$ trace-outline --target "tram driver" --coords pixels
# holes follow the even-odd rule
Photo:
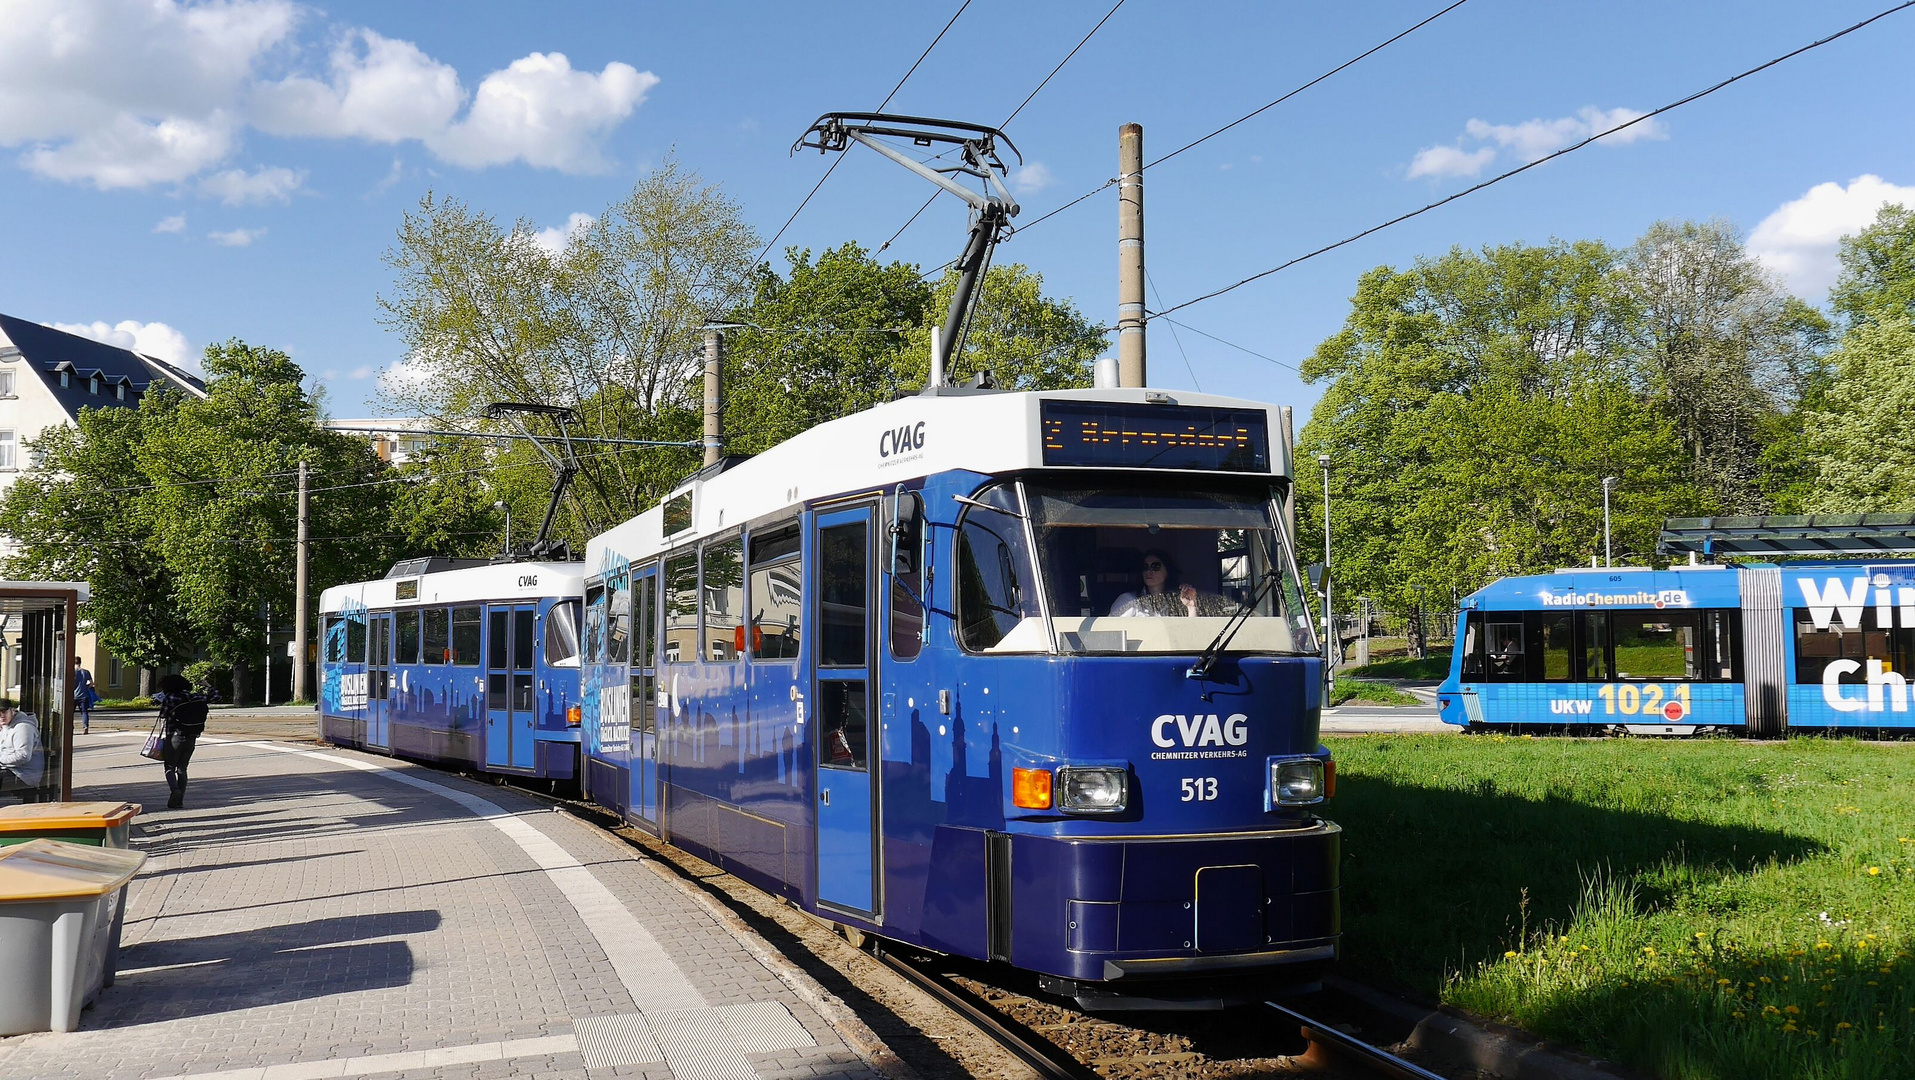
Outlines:
[[[1119,617],[1173,617],[1226,616],[1234,614],[1234,605],[1222,596],[1201,592],[1188,582],[1180,582],[1173,590],[1171,584],[1177,577],[1173,560],[1164,549],[1152,548],[1143,552],[1140,563],[1142,584],[1141,591],[1122,593],[1112,604],[1111,615]]]

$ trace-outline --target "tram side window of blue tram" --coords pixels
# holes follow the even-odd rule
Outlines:
[[[821,529],[819,533],[819,665],[826,667],[864,667],[867,662],[865,646],[868,625],[867,562],[867,526],[863,521]],[[832,712],[826,711],[827,722],[834,722]]]
[[[362,663],[366,661],[367,632],[366,615],[362,612],[354,612],[346,614],[346,661],[352,663]]]
[[[624,665],[630,662],[632,623],[630,580],[628,574],[620,573],[608,579],[606,585],[606,628],[607,638],[605,662],[614,665]]]
[[[1002,641],[1024,617],[1039,615],[1021,519],[999,510],[968,506],[960,523],[956,553],[958,634],[961,646],[973,652],[987,650]],[[1016,495],[1009,485],[998,485],[979,493],[976,500],[997,507],[1016,507]]]
[[[481,662],[482,620],[482,609],[477,606],[453,607],[451,618],[451,648],[452,662],[459,666],[479,666]]]
[[[925,584],[923,549],[923,506],[921,497],[916,492],[905,492],[898,498],[909,501],[894,513],[899,533],[890,541],[895,547],[896,563],[888,568],[891,574],[889,639],[892,656],[900,660],[914,659],[921,651],[925,621],[923,603]]]
[[[419,662],[421,638],[420,626],[422,613],[418,609],[398,611],[394,617],[397,650],[394,661],[399,664],[415,664]]]
[[[801,616],[803,608],[802,577],[799,563],[800,535],[797,524],[753,530],[749,547],[749,593],[752,657],[757,660],[779,661],[795,659],[799,654]]]
[[[664,605],[663,663],[692,663],[698,659],[699,606],[698,583],[698,560],[696,554],[689,553],[666,560],[663,585]]]
[[[423,631],[424,663],[442,665],[451,662],[449,625],[447,608],[434,608],[423,611]]]
[[[579,636],[580,600],[568,599],[554,603],[546,613],[544,625],[545,664],[550,667],[576,668],[579,664],[580,648]]]
[[[1798,608],[1793,610],[1796,682],[1800,684],[1821,684],[1829,666],[1843,660],[1851,661],[1855,666],[1837,671],[1837,682],[1859,684],[1868,682],[1870,660],[1880,662],[1880,671],[1908,675],[1915,670],[1915,628],[1871,627],[1865,624],[1878,621],[1874,616],[1864,614],[1863,626],[1849,627],[1838,613],[1830,618],[1826,628],[1817,628],[1809,608]]]
[[[744,642],[743,620],[745,603],[742,538],[734,537],[725,541],[707,544],[703,550],[703,586],[706,647],[709,651],[708,660],[715,662],[731,662],[742,658]]]
[[[582,636],[582,663],[589,666],[601,663],[605,656],[606,590],[603,584],[595,584],[587,587],[585,598],[584,621]]]
[[[1582,680],[1587,681],[1611,681],[1615,676],[1608,659],[1609,615],[1605,612],[1584,612],[1581,619]]]

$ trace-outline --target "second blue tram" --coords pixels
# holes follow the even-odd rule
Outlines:
[[[1874,730],[1915,728],[1908,675],[1915,667],[1915,562],[1804,561],[1775,565],[1586,569],[1503,579],[1471,594],[1463,604],[1451,670],[1438,693],[1440,717],[1451,724],[1498,727],[1532,724],[1680,735],[1711,728],[1777,736],[1790,728]]]
[[[498,774],[570,781],[579,776],[579,633],[582,573],[578,562],[493,562],[436,559],[403,560],[383,579],[333,587],[322,592],[320,733],[329,742]]]
[[[845,928],[951,954],[1007,962],[1091,1006],[1205,1005],[1313,983],[1339,952],[1338,827],[1317,815],[1334,776],[1319,734],[1321,664],[1281,512],[1291,469],[1266,406],[1218,397],[1127,390],[1003,393],[937,389],[818,426],[754,458],[703,470],[646,513],[589,542],[582,645],[586,790],[630,820]]]

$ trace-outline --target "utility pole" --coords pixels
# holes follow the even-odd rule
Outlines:
[[[265,662],[263,668],[262,691],[262,705],[271,706],[271,681],[273,661],[272,638],[272,612],[271,601],[267,600],[264,605],[265,643]]]
[[[709,326],[705,332],[703,464],[709,466],[716,464],[722,456],[722,423],[723,403],[721,377],[723,352],[722,331]]]
[[[1119,275],[1118,352],[1119,386],[1141,388],[1147,384],[1145,304],[1142,127],[1132,122],[1120,128],[1119,213]]]
[[[1325,688],[1333,688],[1337,649],[1332,602],[1330,483],[1329,473],[1330,457],[1326,453],[1318,457],[1323,479],[1323,505],[1324,527],[1323,594],[1325,634]]]
[[[310,700],[307,674],[308,634],[309,543],[308,538],[308,464],[303,459],[298,464],[297,493],[294,656],[293,671],[293,699],[297,701]]]
[[[1611,539],[1611,492],[1619,478],[1614,476],[1602,478],[1602,488],[1604,504],[1604,556],[1606,568],[1613,566]]]

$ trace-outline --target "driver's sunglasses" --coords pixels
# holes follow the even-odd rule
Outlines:
[[[1160,561],[1153,560],[1144,562],[1143,567],[1144,571],[1165,570],[1165,565]]]

